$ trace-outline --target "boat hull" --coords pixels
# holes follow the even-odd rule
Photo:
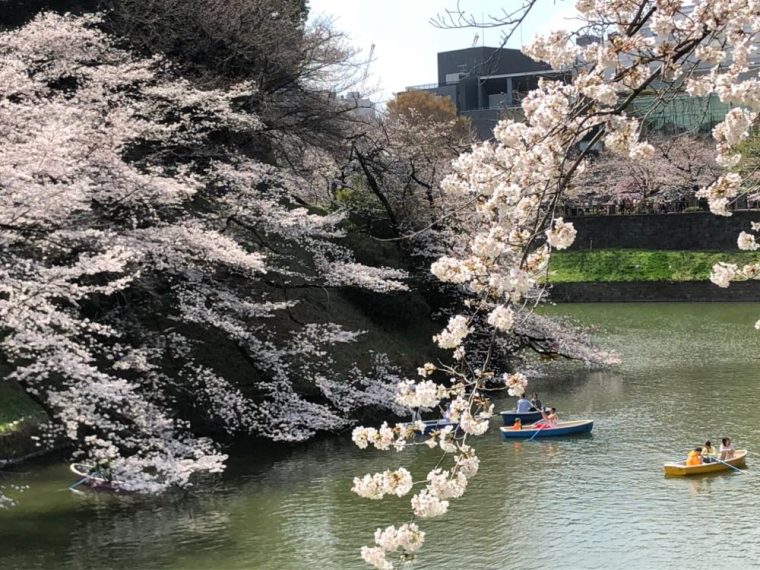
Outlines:
[[[674,477],[699,475],[729,471],[733,471],[733,469],[724,463],[714,462],[693,466],[686,466],[685,461],[666,463],[663,467],[665,476]],[[747,450],[736,450],[734,458],[725,461],[725,463],[737,468],[742,468],[746,467],[746,460]]]
[[[435,431],[439,431],[447,427],[451,426],[455,431],[459,426],[458,422],[454,422],[444,419],[438,419],[436,420],[430,420],[424,421],[425,427],[423,434],[426,435]]]
[[[529,412],[502,411],[500,413],[504,426],[512,426],[516,419],[520,419],[522,425],[525,425],[533,423],[541,419],[541,412],[537,411]]]
[[[119,491],[120,487],[119,482],[105,478],[92,467],[84,464],[75,463],[70,466],[70,471],[77,476],[83,478],[75,485],[78,486],[80,484],[93,489],[107,491]]]
[[[502,439],[506,440],[517,439],[522,439],[554,437],[558,437],[588,433],[592,431],[594,420],[575,420],[577,421],[560,422],[557,427],[540,429],[530,427],[517,430],[507,427],[500,427]]]
[[[432,433],[434,431],[439,431],[449,426],[451,426],[455,431],[459,426],[459,422],[453,422],[443,418],[438,418],[440,419],[428,420],[423,421],[424,426],[424,430],[420,431],[415,424],[409,423],[397,424],[400,426],[409,426],[414,429],[415,433],[425,435]]]

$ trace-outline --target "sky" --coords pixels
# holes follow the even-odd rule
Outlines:
[[[311,17],[322,16],[333,17],[335,28],[348,34],[351,42],[366,58],[373,43],[375,47],[367,88],[374,91],[373,100],[383,102],[408,86],[433,83],[437,82],[437,52],[472,47],[475,34],[479,34],[478,45],[499,46],[501,39],[499,29],[439,29],[430,24],[430,19],[450,9],[456,8],[457,0],[310,0]],[[571,0],[540,0],[531,15],[512,38],[506,47],[519,48],[537,33],[544,33],[557,29],[570,27],[575,2]],[[503,8],[517,8],[522,0],[459,0],[461,9],[482,19],[501,14]]]

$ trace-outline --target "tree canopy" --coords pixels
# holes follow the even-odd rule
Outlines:
[[[360,333],[326,320],[272,328],[266,324],[278,313],[287,314],[299,301],[281,293],[289,287],[355,287],[381,292],[406,290],[403,271],[359,265],[349,250],[333,242],[342,235],[340,213],[319,214],[302,207],[295,198],[306,181],[257,157],[254,142],[265,129],[262,119],[240,104],[256,92],[256,84],[247,80],[217,89],[197,88],[163,56],[144,57],[118,46],[119,41],[102,31],[102,15],[58,15],[47,11],[19,29],[0,33],[0,128],[6,142],[0,149],[0,354],[12,371],[11,376],[50,413],[52,423],[47,438],[66,437],[92,464],[105,465],[130,489],[154,490],[188,483],[194,473],[221,470],[225,456],[205,433],[260,436],[287,441],[301,440],[318,431],[349,426],[348,414],[358,406],[383,403],[380,395],[391,388],[356,371],[339,381],[331,368],[330,347],[354,341]],[[222,348],[227,342],[251,367],[237,382],[220,374],[206,359],[209,344]],[[311,385],[318,398],[309,400],[293,384]]]
[[[387,111],[390,119],[403,121],[414,127],[436,124],[441,125],[448,125],[454,135],[464,139],[469,139],[469,120],[465,117],[458,117],[453,100],[448,97],[438,96],[422,90],[398,92],[387,104]]]

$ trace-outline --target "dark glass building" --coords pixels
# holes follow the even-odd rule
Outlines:
[[[571,75],[551,71],[547,64],[534,61],[516,49],[484,47],[474,47],[438,53],[438,84],[407,87],[407,90],[423,90],[442,96],[448,96],[454,103],[459,115],[469,117],[476,134],[483,139],[491,138],[495,124],[499,119],[510,116],[521,116],[520,102],[529,91],[536,88],[540,77],[549,77],[555,79],[569,79]]]

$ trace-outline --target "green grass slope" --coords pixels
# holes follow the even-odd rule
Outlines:
[[[0,379],[0,434],[6,433],[12,430],[17,426],[13,423],[22,418],[36,419],[40,419],[45,417],[44,413],[16,384]]]
[[[548,282],[553,283],[651,281],[708,281],[712,266],[720,261],[741,265],[760,261],[760,252],[740,252],[734,253],[699,251],[667,251],[612,249],[558,252],[551,255]]]

